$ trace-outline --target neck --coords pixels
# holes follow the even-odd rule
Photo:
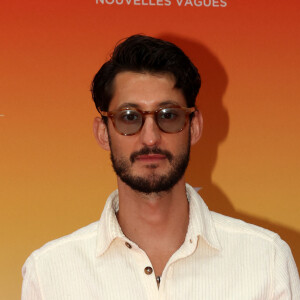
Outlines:
[[[117,217],[122,230],[125,235],[147,253],[153,265],[152,257],[156,257],[159,251],[160,255],[165,255],[165,264],[169,257],[181,246],[184,241],[187,230],[189,217],[189,207],[186,195],[184,179],[181,179],[170,191],[157,194],[143,194],[135,191],[118,179],[119,195],[119,210]],[[157,267],[159,273],[161,268]]]

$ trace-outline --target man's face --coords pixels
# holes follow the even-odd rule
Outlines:
[[[134,135],[130,136],[124,136],[118,133],[114,128],[111,120],[108,121],[108,130],[112,164],[115,171],[120,179],[133,189],[146,194],[152,193],[156,193],[170,190],[183,176],[189,161],[190,145],[190,135],[189,124],[180,132],[172,134],[162,132],[157,126],[153,117],[149,115],[146,119],[141,131]],[[114,82],[114,94],[109,107],[109,111],[117,110],[124,107],[131,108],[137,108],[146,111],[152,111],[162,107],[166,107],[174,105],[186,106],[185,98],[180,90],[174,88],[174,80],[171,75],[165,74],[164,75],[158,74],[153,75],[146,73],[122,72],[117,75]]]

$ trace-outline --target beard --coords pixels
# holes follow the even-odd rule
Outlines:
[[[140,150],[131,154],[129,160],[123,157],[117,158],[112,150],[110,138],[109,141],[111,150],[111,154],[110,154],[113,167],[115,172],[123,182],[136,191],[146,194],[166,192],[172,189],[177,182],[182,178],[188,165],[190,153],[190,131],[188,142],[184,150],[179,154],[175,156],[168,151],[155,147],[150,148],[146,146]],[[131,171],[132,166],[139,155],[146,155],[148,154],[160,154],[165,155],[170,164],[171,168],[166,174],[161,175],[155,173],[154,169],[158,166],[154,164],[150,164],[145,167],[153,169],[152,174],[143,176],[133,175]]]

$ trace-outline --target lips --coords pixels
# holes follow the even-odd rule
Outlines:
[[[169,151],[160,149],[157,147],[155,147],[151,148],[147,147],[142,148],[142,149],[131,154],[130,159],[131,163],[134,163],[136,159],[137,160],[145,160],[152,161],[157,160],[168,159],[170,163],[171,162],[173,158],[173,156]]]
[[[146,161],[144,160],[150,161],[161,160],[166,159],[166,156],[161,154],[150,154],[146,155],[140,155],[136,157],[136,160],[141,160]]]

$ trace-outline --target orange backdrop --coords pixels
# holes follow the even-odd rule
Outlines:
[[[193,149],[187,179],[194,187],[201,187],[200,193],[212,209],[276,231],[290,244],[298,266],[300,265],[300,184],[299,164],[300,94],[300,27],[298,18],[300,1],[260,0],[243,1],[239,0],[101,0],[69,1],[65,0],[43,1],[32,0],[14,1],[4,0],[1,5],[0,56],[1,63],[0,98],[0,154],[1,244],[0,299],[19,299],[21,284],[21,267],[28,255],[48,241],[71,232],[98,219],[107,196],[117,186],[108,155],[97,146],[92,134],[92,122],[97,113],[93,106],[89,90],[91,79],[119,39],[135,33],[143,33],[169,39],[183,48],[199,68],[204,83],[197,102],[204,115],[204,132],[202,140]]]

